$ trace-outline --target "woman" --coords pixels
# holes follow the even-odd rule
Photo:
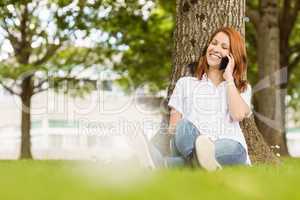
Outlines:
[[[147,157],[151,161],[153,166],[169,166],[181,165],[185,163],[195,163],[210,171],[218,169],[226,165],[237,165],[250,164],[246,142],[238,122],[251,115],[251,87],[246,78],[246,53],[244,41],[239,32],[229,27],[225,27],[216,31],[211,38],[203,56],[201,56],[196,70],[195,77],[181,77],[177,82],[175,88],[168,104],[171,108],[171,112],[169,126],[169,133],[175,134],[171,143],[171,148],[174,157],[168,158],[163,158],[159,152],[144,140],[142,143],[146,146],[145,151],[140,151],[141,157]],[[227,57],[229,61],[225,69],[220,69],[220,64],[223,57]]]

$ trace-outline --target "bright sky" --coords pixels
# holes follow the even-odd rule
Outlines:
[[[50,9],[55,10],[57,7],[53,4],[49,9],[46,4],[48,0],[35,0],[29,5],[29,9],[31,9],[37,5],[38,2],[39,6],[35,12],[35,15],[39,17],[42,22],[41,27],[51,36],[53,36],[56,30],[56,25],[51,21],[52,15]],[[76,46],[92,46],[96,43],[105,41],[109,39],[110,44],[115,44],[117,39],[115,38],[109,38],[108,33],[103,32],[100,30],[93,29],[89,38],[83,38],[84,34],[82,31],[76,31],[75,34],[77,38],[71,37],[72,40]],[[13,53],[13,49],[9,41],[5,39],[5,31],[0,28],[0,61],[8,58],[9,54]],[[144,21],[149,17],[151,11],[154,6],[154,2],[150,0],[151,1],[142,0],[138,0],[139,4],[143,6],[141,11]],[[78,10],[76,4],[79,0],[74,0],[70,5],[62,9],[62,13],[68,10]],[[105,7],[107,8],[102,7],[99,11],[99,17],[104,17],[108,15],[111,10],[111,7]],[[36,48],[44,42],[42,38],[33,38],[32,48]],[[11,5],[7,6],[7,8],[11,13],[15,13],[15,8]],[[126,6],[125,1],[123,0],[117,0],[120,6]],[[121,50],[126,50],[128,47],[125,45],[117,47]],[[52,39],[50,37],[48,40],[53,43],[59,42]],[[92,3],[96,0],[88,0],[88,2]],[[30,24],[30,28],[34,28],[34,24]],[[17,24],[21,23],[17,20],[14,21]],[[87,9],[85,9],[85,12],[91,12]],[[123,37],[120,33],[117,37]],[[13,23],[12,21],[7,23]]]

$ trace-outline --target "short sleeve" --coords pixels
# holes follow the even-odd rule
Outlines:
[[[247,89],[245,91],[240,94],[243,99],[248,106],[249,106],[250,110],[251,110],[251,101],[252,93],[252,89],[250,84],[247,84]],[[247,117],[251,115],[252,113],[252,111],[251,111],[248,116]]]
[[[169,101],[168,104],[169,107],[172,107],[182,114],[183,114],[183,101],[184,93],[183,95],[184,89],[184,76],[177,81],[177,82],[174,89]]]

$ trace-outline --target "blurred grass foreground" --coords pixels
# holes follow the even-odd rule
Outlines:
[[[158,170],[154,171],[138,169],[132,166],[120,163],[113,167],[113,166],[106,168],[96,162],[60,161],[35,161],[31,160],[9,161],[0,161],[0,199],[7,200],[48,200],[57,200],[62,199],[66,200],[119,199],[171,199],[175,200],[192,199],[252,199],[300,199],[300,194],[298,191],[298,185],[300,178],[300,170],[299,172],[300,159],[287,159],[279,166],[232,167],[216,172],[210,173],[197,169],[181,168],[165,170]]]

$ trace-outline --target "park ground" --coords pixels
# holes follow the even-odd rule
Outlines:
[[[121,199],[135,200],[148,199],[170,199],[175,200],[198,199],[228,199],[232,200],[239,199],[248,200],[270,199],[274,200],[279,199],[300,199],[300,192],[299,188],[300,178],[300,159],[290,159],[284,159],[280,166],[268,166],[264,165],[249,167],[229,167],[217,172],[208,172],[198,169],[183,168],[171,169],[163,169],[154,171],[142,169],[137,169],[129,164],[120,163],[111,167],[104,167],[97,162],[59,161],[26,160],[16,161],[0,161],[0,199],[7,200],[68,200]]]

